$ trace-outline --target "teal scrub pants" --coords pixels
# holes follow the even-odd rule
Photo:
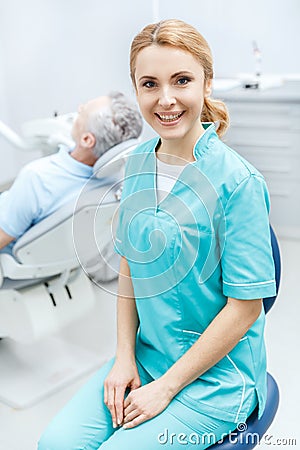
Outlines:
[[[199,450],[208,447],[235,429],[238,424],[215,419],[191,409],[174,399],[162,413],[134,428],[125,430],[121,427],[114,429],[112,425],[111,415],[103,400],[103,387],[104,381],[113,364],[113,360],[102,367],[80,390],[52,421],[40,439],[38,450],[154,450],[191,448]],[[153,381],[149,374],[138,364],[138,368],[142,384]]]

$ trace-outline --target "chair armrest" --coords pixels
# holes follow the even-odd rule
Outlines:
[[[54,276],[59,274],[63,272],[68,269],[73,269],[79,266],[79,263],[76,257],[72,259],[52,262],[41,264],[21,264],[12,256],[8,254],[0,254],[0,274],[2,272],[2,277],[5,278],[6,277],[15,280],[32,279],[48,277]],[[1,274],[0,277],[0,287],[1,285]]]

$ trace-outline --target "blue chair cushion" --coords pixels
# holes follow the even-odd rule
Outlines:
[[[279,390],[276,382],[272,376],[268,372],[267,377],[267,395],[266,406],[262,417],[258,420],[258,414],[257,407],[247,419],[246,424],[239,425],[238,428],[225,438],[222,443],[217,443],[209,447],[209,449],[229,450],[250,450],[257,446],[261,438],[266,432],[273,420],[277,411],[279,402]]]
[[[274,262],[275,268],[276,294],[276,296],[263,299],[264,308],[266,313],[270,310],[274,303],[276,299],[278,293],[281,275],[281,267],[280,252],[278,242],[275,234],[274,231],[270,225],[271,243]]]

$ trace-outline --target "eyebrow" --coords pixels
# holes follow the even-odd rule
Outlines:
[[[178,72],[177,72],[172,75],[171,78],[172,79],[173,79],[181,75],[186,75],[193,76],[193,73],[187,70],[183,70]],[[145,76],[140,77],[138,81],[140,82],[145,79],[150,80],[156,80],[157,78],[153,76],[149,75],[150,76],[145,75]]]

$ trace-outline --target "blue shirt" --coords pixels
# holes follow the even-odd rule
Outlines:
[[[75,198],[90,179],[91,186],[105,184],[106,180],[91,179],[93,172],[93,168],[74,159],[65,147],[61,147],[58,153],[36,160],[26,165],[20,172],[11,188],[0,195],[0,228],[6,233],[16,239],[22,235],[32,226],[42,220],[68,202]]]
[[[158,204],[156,194],[156,159],[155,150],[159,139],[154,139],[140,146],[132,152],[127,162],[115,249],[128,260],[140,323],[136,344],[136,358],[154,378],[160,377],[190,348],[225,305],[228,297],[244,300],[258,299],[275,295],[276,289],[268,218],[269,198],[265,182],[261,174],[250,164],[219,140],[212,124],[200,138],[194,148],[195,161],[184,168],[169,194]],[[260,417],[264,409],[266,396],[266,357],[263,334],[265,317],[262,309],[260,316],[232,351],[178,394],[176,398],[190,407],[226,421],[244,422],[258,399]]]

